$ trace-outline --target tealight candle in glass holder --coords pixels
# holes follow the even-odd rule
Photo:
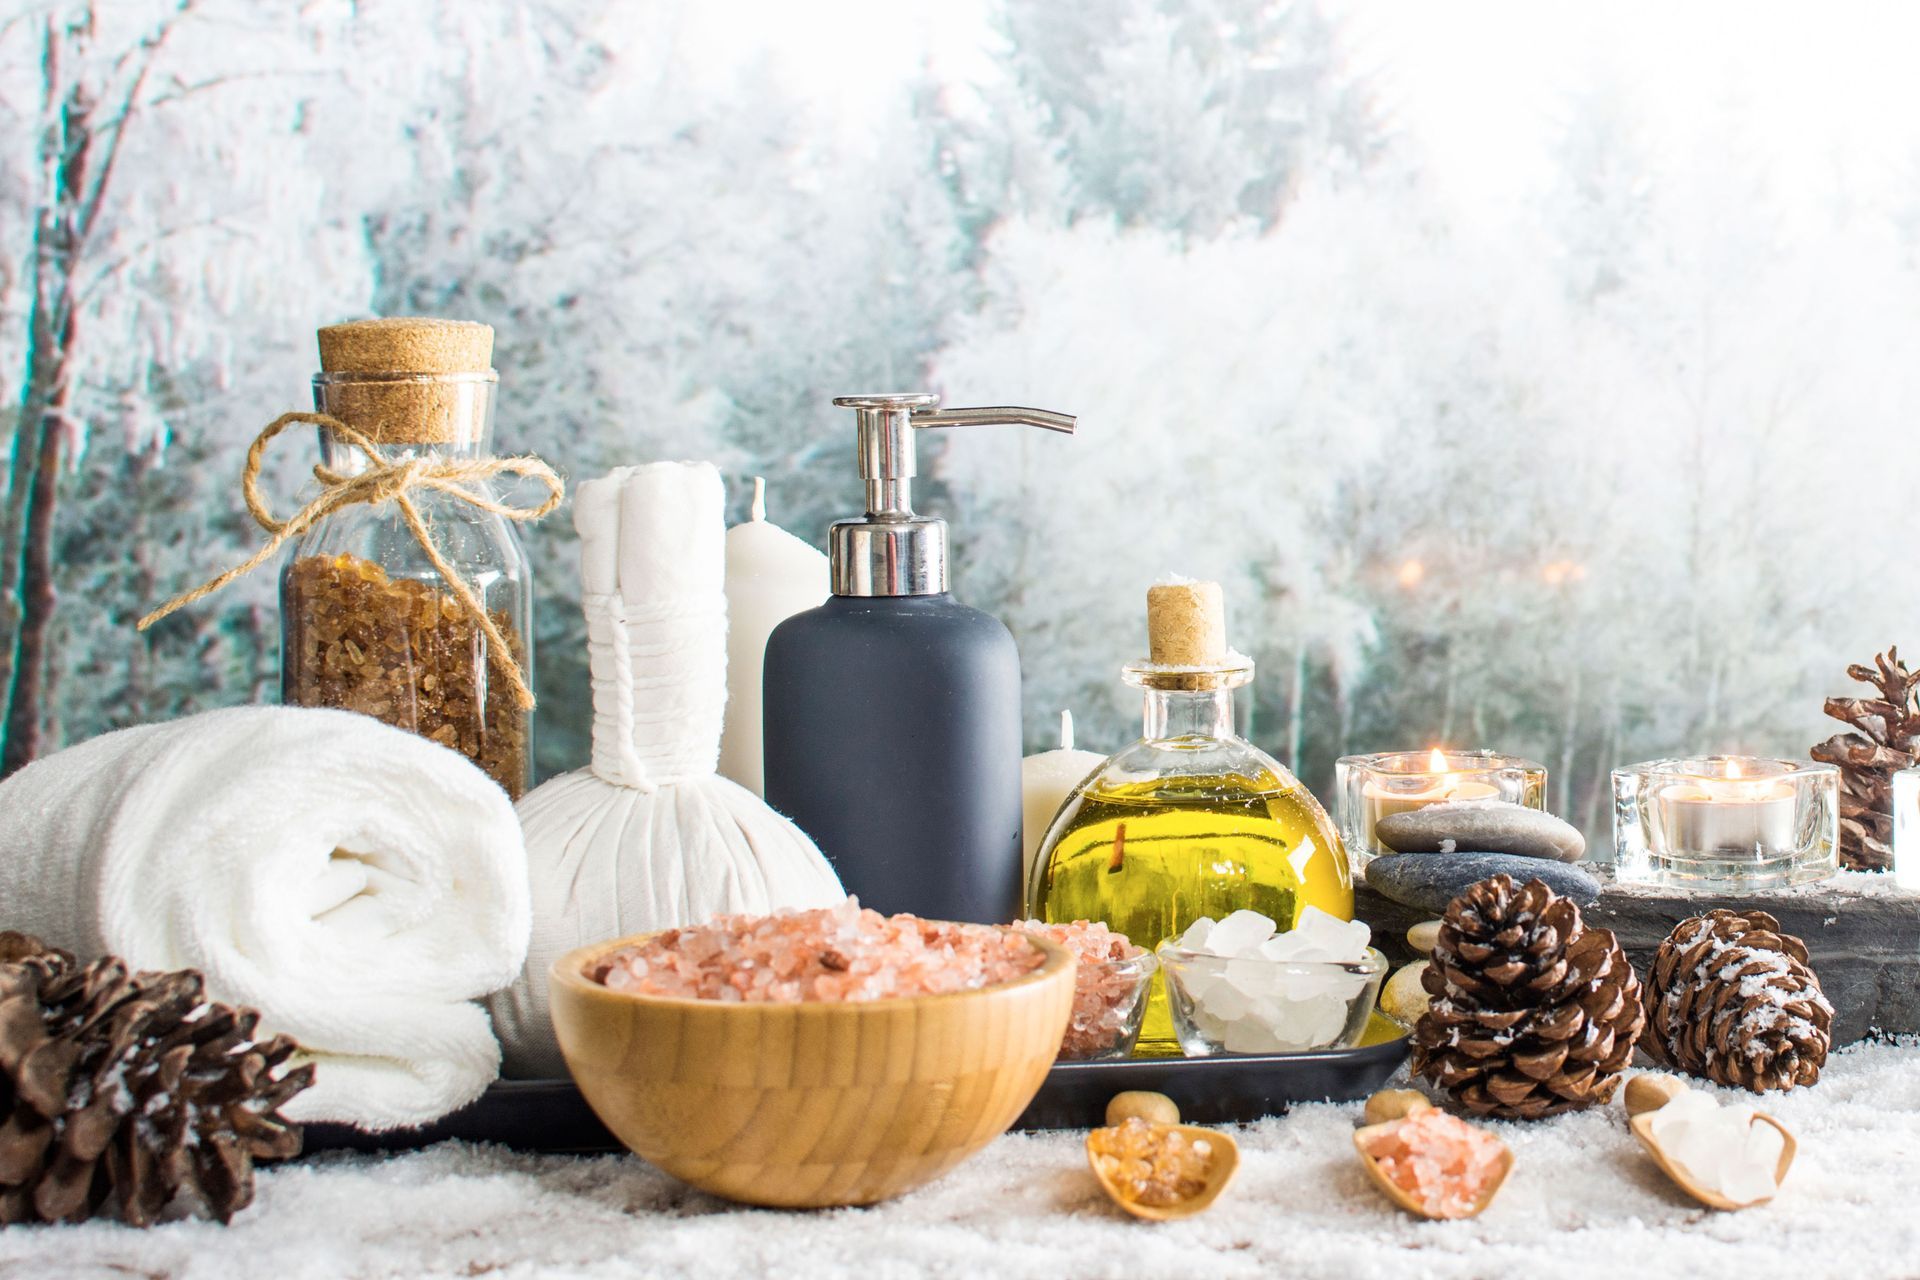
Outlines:
[[[1838,871],[1838,771],[1832,766],[1804,761],[1732,756],[1710,756],[1654,761],[1614,770],[1616,879],[1674,887],[1767,889],[1817,881]]]
[[[1486,750],[1453,751],[1437,750],[1393,752],[1341,757],[1336,763],[1337,811],[1342,837],[1357,867],[1390,850],[1379,842],[1374,830],[1380,818],[1439,803],[1503,801],[1541,810],[1547,774],[1544,765]]]

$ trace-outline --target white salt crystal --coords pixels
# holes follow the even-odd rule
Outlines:
[[[1736,1203],[1749,1203],[1770,1196],[1777,1188],[1776,1169],[1784,1143],[1773,1126],[1755,1122],[1753,1109],[1743,1106],[1721,1107],[1713,1098],[1697,1090],[1682,1094],[1654,1113],[1649,1130],[1668,1157],[1700,1185]]]
[[[1283,971],[1258,957],[1256,952],[1255,956],[1238,958],[1228,961],[1223,974],[1225,984],[1250,998],[1258,998],[1272,989]]]
[[[1222,977],[1214,981],[1201,999],[1207,1014],[1224,1022],[1236,1021],[1245,1018],[1253,1004],[1254,993],[1243,989],[1233,983],[1230,977]]]
[[[1263,1020],[1255,1018],[1241,1018],[1227,1025],[1223,1046],[1228,1052],[1253,1054],[1276,1052],[1288,1047]]]
[[[1305,943],[1324,953],[1324,958],[1340,963],[1353,963],[1362,960],[1371,944],[1371,929],[1364,921],[1345,921],[1316,907],[1308,907],[1303,911],[1290,936],[1298,936]]]
[[[1180,981],[1188,996],[1197,1005],[1206,1005],[1216,990],[1224,985],[1223,976],[1210,968],[1199,965],[1183,966]]]
[[[1258,912],[1243,909],[1233,912],[1213,927],[1207,935],[1206,949],[1214,955],[1231,957],[1253,952],[1275,934],[1276,922]]]
[[[1178,940],[1177,945],[1180,949],[1200,951],[1205,949],[1211,932],[1217,923],[1211,918],[1203,916],[1192,923]]]
[[[1311,959],[1307,953],[1313,950],[1312,941],[1295,933],[1276,934],[1261,946],[1258,953],[1263,959],[1274,962],[1284,962]]]
[[[1325,1033],[1324,1001],[1320,999],[1288,1000],[1262,1010],[1272,1035],[1291,1049],[1301,1049],[1317,1047],[1333,1037]]]

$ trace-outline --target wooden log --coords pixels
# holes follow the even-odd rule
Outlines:
[[[1901,890],[1888,875],[1848,872],[1818,885],[1767,893],[1693,894],[1637,885],[1605,884],[1600,902],[1583,913],[1590,923],[1613,930],[1643,977],[1655,950],[1679,921],[1717,907],[1767,911],[1779,920],[1784,932],[1803,938],[1826,996],[1834,1007],[1833,1042],[1837,1047],[1881,1034],[1920,1033],[1920,894]],[[1389,901],[1364,885],[1356,885],[1356,914],[1374,927],[1375,942],[1396,965],[1417,958],[1405,942],[1406,929],[1431,915]]]

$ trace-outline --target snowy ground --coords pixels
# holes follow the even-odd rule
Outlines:
[[[1393,1212],[1364,1181],[1348,1141],[1358,1107],[1319,1105],[1244,1130],[1242,1174],[1212,1212],[1186,1224],[1146,1225],[1123,1218],[1104,1203],[1084,1165],[1078,1133],[1007,1137],[937,1184],[875,1209],[798,1214],[746,1210],[699,1195],[632,1158],[537,1157],[454,1144],[399,1158],[323,1157],[265,1175],[258,1202],[231,1227],[180,1223],[144,1233],[110,1226],[0,1231],[0,1280],[79,1277],[807,1276],[999,1276],[1444,1277],[1920,1277],[1920,1045],[1860,1047],[1835,1058],[1822,1085],[1767,1104],[1800,1137],[1800,1161],[1773,1205],[1729,1216],[1700,1210],[1665,1182],[1628,1135],[1619,1109],[1504,1129],[1519,1163],[1500,1201],[1476,1223],[1421,1224]]]

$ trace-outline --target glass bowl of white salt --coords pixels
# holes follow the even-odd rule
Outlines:
[[[1237,911],[1217,922],[1204,917],[1158,949],[1176,1035],[1186,1057],[1286,1054],[1352,1047],[1364,1034],[1388,968],[1384,955],[1370,945],[1370,931],[1364,923],[1345,921],[1314,908],[1307,908],[1289,932],[1278,932],[1274,920],[1251,911]]]

